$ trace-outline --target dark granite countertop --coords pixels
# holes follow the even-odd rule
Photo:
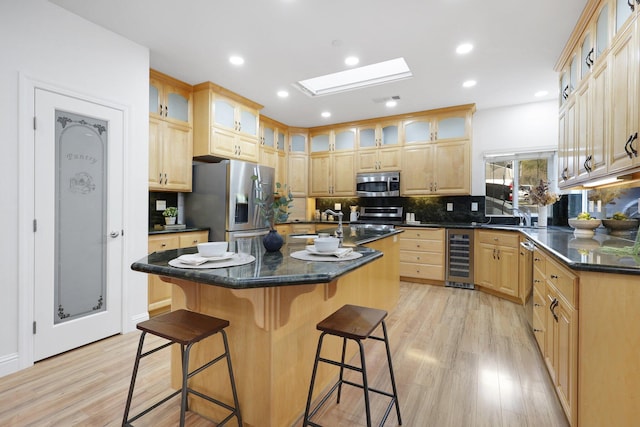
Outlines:
[[[157,230],[152,228],[148,230],[148,235],[163,234],[179,233],[184,232],[205,231],[206,231],[210,230],[208,228],[196,227],[187,227],[184,229],[179,229],[161,230]]]
[[[398,234],[401,230],[374,233],[370,230],[366,233],[356,231],[354,236],[349,227],[344,227],[345,235],[343,246],[353,247],[353,250],[363,254],[363,256],[354,260],[331,262],[317,261],[303,261],[289,257],[292,252],[303,250],[310,241],[304,238],[292,239],[282,247],[279,252],[271,253],[266,252],[259,237],[253,238],[252,253],[256,258],[255,262],[245,265],[225,268],[209,269],[185,269],[169,266],[168,262],[178,256],[197,252],[196,248],[177,249],[152,253],[132,264],[131,268],[136,271],[165,276],[235,289],[242,289],[320,283],[328,283],[347,273],[384,256],[382,252],[357,245]]]

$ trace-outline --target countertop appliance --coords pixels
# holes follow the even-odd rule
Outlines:
[[[396,171],[397,172],[374,172],[360,173],[356,174],[356,193],[358,197],[400,197],[400,173]]]
[[[193,168],[193,179],[192,192],[185,195],[185,215],[186,223],[190,226],[205,227],[209,228],[209,241],[216,241],[226,240],[232,242],[241,237],[249,237],[267,234],[269,229],[260,215],[256,198],[273,197],[275,173],[274,168],[258,165],[253,163],[236,160],[225,160],[219,163],[194,163]],[[255,181],[252,176],[258,177]]]
[[[475,289],[473,271],[474,267],[473,256],[473,230],[469,229],[454,229],[448,228],[446,231],[446,255],[445,260],[446,264],[445,273],[445,286],[469,289]]]

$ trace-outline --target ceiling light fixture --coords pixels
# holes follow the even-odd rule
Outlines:
[[[459,45],[458,45],[456,49],[456,53],[463,55],[468,53],[472,51],[473,49],[473,45],[469,43],[463,43]]]
[[[354,56],[349,56],[344,61],[347,66],[353,66],[358,64],[359,62],[359,58]]]
[[[324,112],[322,112],[321,115],[323,118],[327,118],[331,117],[331,113],[326,111]]]
[[[277,96],[281,98],[285,98],[289,96],[289,94],[288,92],[284,90],[281,90],[277,92]]]
[[[464,82],[463,82],[462,86],[466,88],[469,88],[474,86],[478,83],[474,80],[468,80]]]
[[[392,82],[412,77],[412,73],[403,57],[390,60],[318,77],[300,81],[294,84],[294,85],[308,95],[313,97],[343,92],[356,89]]]
[[[542,97],[547,95],[548,93],[548,91],[544,90],[542,90],[537,92],[533,95],[536,97]]]
[[[583,184],[583,187],[591,188],[614,183],[623,181],[624,180],[618,177],[608,177],[610,178],[605,178],[598,180],[586,183]]]
[[[244,64],[244,60],[242,57],[233,55],[229,58],[229,62],[234,65],[240,65]]]
[[[393,107],[397,106],[397,101],[392,99],[393,100],[389,100],[385,103],[386,107],[392,108]]]

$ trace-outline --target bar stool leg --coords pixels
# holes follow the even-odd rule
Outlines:
[[[403,424],[402,423],[398,399],[398,395],[395,381],[395,377],[393,368],[387,331],[385,322],[382,320],[382,326],[387,357],[390,377],[393,393],[399,426]]]
[[[127,422],[131,404],[136,379],[140,361],[145,336],[147,332],[142,332],[139,341],[139,343],[133,370],[125,408],[122,425],[124,426],[127,425]]]
[[[233,373],[231,359],[230,354],[226,332],[223,330],[221,330],[225,351],[229,373],[233,397],[234,400],[235,412],[239,427],[243,426],[239,402]]]
[[[181,402],[180,423],[180,427],[184,427],[185,422],[185,418],[187,407],[188,382],[189,372],[189,357],[190,351],[192,344],[188,344],[185,348],[182,349],[182,379]]]
[[[326,333],[322,332],[319,338],[317,348],[310,384],[307,402],[303,422],[303,427],[307,426],[308,424],[310,414],[309,413],[311,405],[312,400],[312,396],[315,382],[317,369],[320,357],[321,350],[324,337]]]
[[[340,370],[339,379],[339,383],[337,397],[337,403],[339,404],[340,402],[342,385],[343,383],[343,376],[345,359],[347,338],[343,338],[343,342],[341,358]]]
[[[362,372],[363,383],[363,387],[365,403],[366,418],[367,422],[367,427],[371,427],[371,419],[370,410],[369,393],[368,380],[367,378],[365,356],[364,347],[360,340],[356,340],[359,346],[360,355]]]

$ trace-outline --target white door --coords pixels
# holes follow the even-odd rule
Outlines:
[[[121,332],[122,288],[122,248],[123,150],[123,111],[37,88],[35,92],[35,152],[34,227],[35,231],[33,260],[35,284],[34,305],[34,361],[39,360]]]

